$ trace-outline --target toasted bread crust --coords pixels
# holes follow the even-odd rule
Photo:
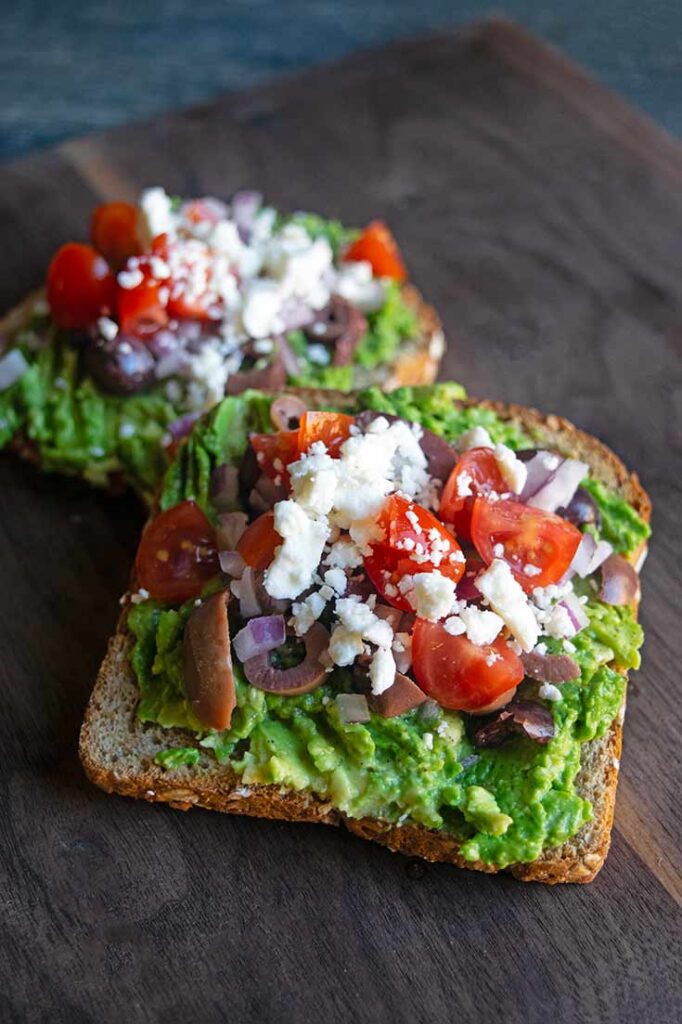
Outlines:
[[[199,765],[165,772],[152,760],[158,751],[192,742],[192,734],[142,725],[136,717],[137,685],[128,657],[132,641],[124,626],[127,612],[124,608],[116,636],[112,639],[86,712],[80,740],[80,757],[89,779],[107,791],[153,801],[166,802],[181,810],[195,806],[232,813],[295,821],[311,821],[344,826],[357,835],[382,844],[401,853],[490,873],[500,870],[493,865],[467,861],[459,854],[460,844],[447,834],[412,825],[399,826],[371,819],[353,819],[335,810],[330,804],[306,792],[283,791],[273,786],[244,786],[231,768],[218,765],[210,753],[201,753]],[[532,863],[511,865],[506,870],[521,880],[548,882],[588,882],[596,876],[609,850],[622,738],[622,713],[603,737],[584,744],[577,791],[593,803],[593,819],[562,846],[547,850]],[[648,522],[652,506],[636,475],[630,473],[610,449],[563,419],[519,406],[483,402],[503,418],[517,421],[526,431],[565,454],[578,455],[588,462],[595,476],[627,499]],[[324,396],[326,404],[351,405],[352,395],[307,391],[301,395],[312,406]]]

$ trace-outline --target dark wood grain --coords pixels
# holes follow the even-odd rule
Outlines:
[[[645,666],[630,688],[621,786],[612,854],[593,886],[550,889],[433,866],[414,870],[402,859],[331,830],[169,810],[108,797],[87,785],[76,760],[76,738],[84,703],[116,614],[142,516],[133,499],[112,499],[4,460],[0,461],[2,601],[0,664],[4,714],[0,720],[3,947],[0,998],[3,1019],[22,1021],[447,1021],[673,1022],[680,1019],[680,865],[679,512],[681,501],[682,151],[661,133],[518,29],[500,24],[403,44],[140,126],[112,132],[0,170],[1,306],[7,308],[38,281],[56,243],[85,233],[87,211],[96,196],[130,195],[156,181],[183,193],[228,192],[246,182],[285,206],[308,206],[358,222],[379,213],[395,227],[418,282],[442,312],[452,342],[442,374],[464,380],[472,392],[557,410],[606,440],[640,473],[655,502],[655,542],[644,575]]]

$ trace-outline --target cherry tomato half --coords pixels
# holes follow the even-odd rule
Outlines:
[[[136,575],[139,586],[147,590],[151,597],[173,604],[180,604],[189,599],[198,597],[206,583],[220,572],[214,529],[195,501],[186,500],[156,517],[144,531],[136,557]]]
[[[471,449],[463,454],[454,467],[445,485],[442,495],[439,515],[445,521],[454,525],[457,536],[465,540],[471,540],[471,517],[475,496],[486,495],[492,492],[504,493],[509,489],[501,474],[492,449],[480,447]]]
[[[272,434],[251,434],[249,441],[255,452],[258,465],[262,473],[274,480],[280,476],[283,483],[288,484],[289,479],[287,470],[287,466],[298,459],[300,454],[298,429],[291,431],[282,431]]]
[[[350,436],[350,428],[354,422],[354,417],[339,413],[312,411],[306,411],[301,418],[298,433],[299,448],[301,453],[309,450],[313,443],[320,441],[324,443],[331,457],[338,456],[341,444]]]
[[[372,545],[371,555],[364,557],[364,567],[373,584],[389,604],[407,611],[413,610],[409,600],[399,590],[400,581],[406,576],[437,570],[457,584],[464,572],[465,563],[459,544],[432,513],[399,495],[393,494],[388,500],[377,520],[385,535],[384,539]],[[426,557],[430,552],[442,554],[442,559]],[[416,561],[413,555],[425,560]]]
[[[101,315],[111,315],[115,303],[116,285],[114,276],[105,260],[95,249],[88,245],[72,242],[64,245],[57,251],[50,264],[47,275],[47,297],[53,322],[63,329],[83,329],[94,323]]]
[[[131,256],[140,254],[141,248],[137,235],[137,210],[133,205],[121,202],[113,202],[97,206],[92,214],[90,234],[93,245],[113,269],[120,269]]]
[[[413,671],[418,685],[443,707],[453,710],[480,713],[507,702],[524,676],[524,667],[518,655],[514,653],[503,638],[499,637],[490,645],[476,646],[464,635],[452,636],[444,629],[444,625],[417,618],[412,636]]]
[[[119,324],[122,332],[144,338],[167,324],[168,314],[163,301],[164,293],[163,288],[167,289],[167,285],[151,276],[149,268],[141,265],[142,280],[133,288],[118,287],[117,306]]]
[[[377,220],[370,223],[364,230],[358,239],[349,246],[343,258],[349,261],[366,261],[371,264],[374,275],[378,277],[387,277],[402,283],[408,275],[400,251],[392,234],[386,225],[382,222]]]
[[[583,536],[577,528],[557,515],[512,501],[490,502],[480,496],[474,503],[471,524],[472,541],[483,560],[489,565],[496,556],[506,561],[518,582],[529,593],[535,588],[557,583],[568,570]],[[497,545],[502,545],[498,554],[494,553]]]
[[[264,570],[270,565],[274,557],[276,549],[282,544],[282,538],[276,531],[274,527],[274,515],[271,511],[260,516],[251,523],[244,532],[237,543],[237,550],[246,564],[257,570]]]

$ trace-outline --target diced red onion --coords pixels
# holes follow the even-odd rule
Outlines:
[[[457,599],[469,602],[481,601],[481,595],[475,585],[475,580],[482,568],[479,562],[473,570],[466,570],[456,587],[456,593]]]
[[[403,651],[393,651],[393,654],[396,667],[396,672],[402,675],[407,675],[412,665],[411,647],[409,647]]]
[[[242,512],[225,512],[218,515],[217,532],[216,530],[218,551],[235,551],[238,542],[247,527],[248,520],[246,514]]]
[[[578,598],[574,593],[569,594],[559,602],[559,606],[565,609],[574,628],[575,634],[589,625],[589,619],[583,607]]]
[[[235,636],[232,641],[232,646],[238,658],[243,662],[275,649],[283,644],[286,638],[286,629],[284,617],[279,615],[253,617]]]
[[[370,712],[366,696],[362,694],[338,694],[335,699],[341,721],[347,724],[356,723],[365,723],[370,721]]]
[[[251,236],[257,215],[262,205],[262,194],[256,191],[248,190],[242,190],[234,194],[231,204],[231,214],[242,241],[248,241]]]
[[[612,554],[604,562],[601,567],[602,581],[599,596],[602,601],[614,605],[627,605],[638,599],[639,591],[639,578],[633,566],[620,555]]]
[[[526,502],[534,496],[552,480],[563,460],[561,456],[542,449],[525,462],[527,473],[526,482],[520,496],[521,502]]]
[[[190,432],[194,423],[199,418],[200,412],[189,413],[174,421],[168,425],[168,431],[175,440],[179,440],[187,436]]]
[[[231,585],[231,591],[238,598],[241,617],[247,619],[252,618],[261,614],[261,609],[257,595],[254,577],[254,569],[248,565],[244,570],[239,580],[234,580]]]
[[[4,391],[18,381],[28,369],[29,365],[20,349],[12,349],[0,358],[0,391]]]
[[[597,542],[591,533],[585,533],[577,550],[570,567],[571,571],[584,579],[596,571],[599,567],[613,552],[612,545],[605,541],[601,540]]]
[[[178,348],[161,356],[157,361],[154,368],[155,377],[159,380],[164,380],[170,377],[181,375],[186,369],[189,363],[188,355],[182,348]]]
[[[305,404],[298,396],[292,395],[281,395],[273,400],[270,409],[270,416],[273,424],[277,430],[287,430],[296,429],[307,408]]]
[[[549,512],[555,512],[557,508],[567,506],[572,499],[578,487],[587,474],[588,468],[585,463],[572,459],[564,459],[553,474],[550,479],[525,501],[528,505]]]
[[[239,476],[237,467],[225,462],[214,469],[211,476],[210,491],[211,500],[219,512],[232,510],[238,502],[239,484]]]
[[[241,555],[237,551],[231,550],[224,550],[219,552],[219,561],[222,572],[234,579],[240,579],[245,569],[245,564]]]

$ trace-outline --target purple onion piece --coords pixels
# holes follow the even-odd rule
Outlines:
[[[232,647],[238,658],[243,662],[275,649],[284,643],[286,636],[286,629],[284,617],[280,615],[262,616],[250,619],[247,623],[234,637],[232,641]]]
[[[234,580],[231,584],[231,590],[234,595],[239,601],[240,613],[243,618],[247,619],[261,615],[262,610],[258,600],[254,577],[254,570],[248,565],[244,570],[239,580]]]
[[[557,508],[569,505],[579,485],[587,474],[588,468],[586,464],[577,460],[568,458],[563,460],[547,481],[542,486],[526,499],[526,503],[531,507],[554,513]],[[532,462],[527,465],[532,466]]]
[[[374,614],[384,620],[388,621],[393,631],[397,631],[402,618],[403,613],[401,609],[381,604],[377,604],[374,609]]]
[[[240,579],[245,569],[245,564],[239,552],[232,550],[224,550],[219,552],[219,561],[222,572],[234,579]]]
[[[247,242],[251,236],[257,215],[262,205],[263,198],[261,193],[251,190],[243,190],[235,193],[232,198],[231,207],[232,218],[236,226],[242,241]]]
[[[179,440],[187,436],[191,431],[193,425],[201,413],[196,412],[189,413],[174,421],[168,425],[168,431],[175,440]]]
[[[598,597],[606,603],[614,605],[628,605],[637,600],[639,593],[639,578],[635,569],[624,557],[612,553],[603,563],[601,567],[602,582]]]
[[[590,533],[585,533],[577,550],[570,568],[582,578],[586,578],[597,570],[600,566],[613,552],[613,546],[604,540],[597,542]]]
[[[552,480],[563,460],[561,456],[541,449],[525,462],[527,471],[526,482],[520,496],[522,502],[527,502]]]
[[[6,390],[20,379],[28,369],[28,364],[23,354],[20,349],[12,349],[0,358],[0,392]]]
[[[346,724],[357,723],[366,723],[370,721],[370,713],[367,698],[364,694],[344,693],[336,695],[335,701],[341,721]]]
[[[584,628],[589,625],[589,619],[583,607],[578,598],[574,593],[569,594],[559,602],[559,606],[565,609],[573,626],[575,633],[579,632]]]

